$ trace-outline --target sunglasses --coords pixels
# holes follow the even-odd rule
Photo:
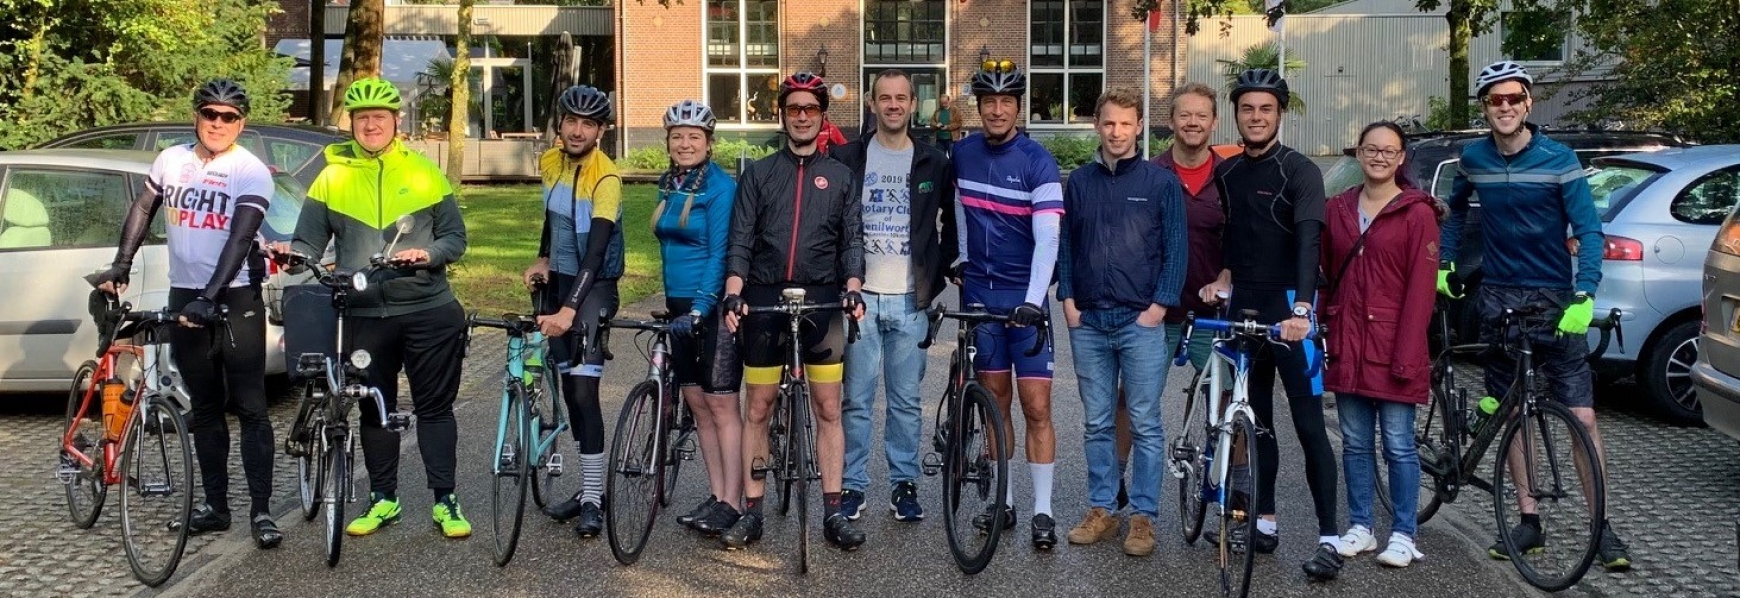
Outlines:
[[[816,117],[822,113],[822,107],[818,104],[809,104],[805,105],[788,105],[783,107],[783,111],[786,117],[791,118],[795,118],[802,116]]]
[[[1489,94],[1483,100],[1486,105],[1493,107],[1501,107],[1507,104],[1517,106],[1521,106],[1525,101],[1529,99],[1529,95],[1525,92],[1505,94]]]
[[[202,108],[198,110],[198,115],[203,119],[209,121],[220,121],[226,124],[232,124],[241,120],[245,117],[237,112],[230,112],[214,110],[209,108]]]
[[[982,71],[993,73],[1013,73],[1017,67],[1011,60],[986,60],[981,65]]]

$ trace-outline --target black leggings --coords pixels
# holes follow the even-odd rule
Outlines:
[[[382,318],[352,317],[346,321],[351,350],[368,350],[373,360],[365,373],[369,383],[381,391],[387,410],[396,411],[399,373],[403,369],[410,386],[419,445],[429,487],[439,497],[451,492],[455,486],[457,428],[453,407],[460,386],[466,324],[464,309],[456,302],[414,313]],[[360,400],[362,419],[361,438],[372,491],[397,496],[400,434],[381,427],[381,416],[372,399]]]
[[[273,430],[269,421],[264,381],[265,355],[265,312],[260,286],[226,288],[217,300],[228,307],[229,333],[218,327],[193,328],[173,327],[169,337],[173,357],[191,398],[189,424],[200,469],[206,502],[217,512],[229,513],[228,497],[230,437],[224,412],[233,410],[240,424],[242,464],[252,502],[251,515],[267,511],[272,493],[273,461]],[[169,307],[178,311],[199,294],[199,290],[175,288],[170,291]]]
[[[1308,352],[1316,351],[1315,346],[1304,343],[1289,343],[1288,349],[1266,343],[1257,351],[1249,373],[1248,398],[1257,419],[1257,426],[1267,432],[1258,434],[1259,474],[1258,483],[1260,496],[1258,510],[1261,515],[1275,514],[1275,482],[1279,467],[1278,445],[1273,420],[1273,386],[1278,371],[1287,396],[1289,410],[1295,432],[1304,452],[1307,481],[1319,527],[1319,535],[1338,535],[1337,514],[1337,468],[1336,457],[1328,439],[1322,403],[1321,379],[1308,376]],[[1260,312],[1258,319],[1266,323],[1279,322],[1291,317],[1293,291],[1241,289],[1233,295],[1230,314],[1237,316],[1241,310],[1250,309]]]
[[[596,339],[600,315],[613,318],[617,311],[619,300],[617,279],[599,279],[583,300],[569,333],[550,342],[550,359],[559,365],[562,394],[569,412],[571,429],[581,454],[600,454],[604,452],[604,426],[599,397],[599,388],[604,364],[603,349],[595,345],[589,346],[586,355],[575,355],[579,340],[583,335],[589,342]],[[567,297],[574,280],[573,276],[552,271],[553,280],[540,300],[540,314],[553,314],[561,309],[561,298]]]

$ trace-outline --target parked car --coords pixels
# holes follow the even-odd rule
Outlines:
[[[1573,149],[1590,172],[1590,183],[1607,234],[1601,288],[1597,294],[1597,313],[1616,307],[1623,309],[1624,344],[1611,343],[1597,365],[1597,374],[1608,380],[1635,377],[1648,401],[1669,419],[1690,424],[1701,421],[1697,398],[1690,385],[1689,370],[1697,355],[1699,279],[1697,252],[1715,232],[1720,219],[1708,210],[1719,209],[1724,216],[1730,204],[1703,204],[1708,194],[1692,185],[1703,175],[1722,167],[1721,158],[1733,155],[1732,149],[1681,148],[1687,144],[1669,135],[1632,132],[1548,132],[1551,137]],[[1462,147],[1482,137],[1486,132],[1460,132],[1427,136],[1410,147],[1409,177],[1441,199],[1448,199]],[[1458,270],[1470,297],[1479,286],[1482,248],[1479,202],[1476,195],[1463,235]],[[1452,319],[1453,341],[1475,337],[1480,323],[1469,301],[1453,301],[1447,315]],[[1362,175],[1350,152],[1326,174],[1326,188],[1340,190],[1357,183]]]
[[[305,189],[325,165],[324,146],[344,140],[335,129],[309,126],[261,125],[249,124],[237,141],[275,170],[292,174]],[[195,141],[192,122],[150,122],[99,127],[66,135],[41,144],[41,148],[132,149],[155,152],[172,145]]]
[[[1727,147],[1729,165],[1707,175],[1707,185],[1718,201],[1725,200],[1731,207],[1703,261],[1702,332],[1697,361],[1691,369],[1691,377],[1703,410],[1703,419],[1711,428],[1736,439],[1740,439],[1740,202],[1740,164],[1740,146],[1731,145]]]
[[[56,149],[0,152],[0,288],[8,289],[13,297],[0,303],[0,392],[65,391],[80,363],[95,356],[97,344],[95,328],[86,306],[91,288],[82,276],[110,266],[129,205],[141,192],[156,153],[127,150]],[[169,267],[161,210],[135,260],[125,300],[142,309],[157,309],[166,305]],[[261,232],[268,240],[289,240],[306,194],[299,181],[284,172],[273,175],[277,187]],[[267,371],[272,374],[283,373],[281,314],[276,300],[285,285],[300,282],[268,265]]]

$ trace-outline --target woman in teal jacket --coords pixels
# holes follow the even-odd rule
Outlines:
[[[733,337],[726,331],[716,307],[722,290],[731,213],[737,183],[710,158],[716,119],[706,104],[687,99],[671,107],[663,118],[671,166],[659,181],[659,202],[653,217],[653,229],[661,245],[667,309],[678,316],[673,322],[676,380],[692,410],[699,433],[701,452],[708,471],[710,497],[677,521],[707,535],[717,535],[735,524],[742,510],[742,422],[737,394],[742,374]]]

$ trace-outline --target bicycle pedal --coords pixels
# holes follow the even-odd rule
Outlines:
[[[564,471],[563,462],[563,456],[560,454],[554,454],[549,456],[544,468],[546,470],[546,474],[552,477],[558,477],[562,476]]]
[[[758,457],[752,461],[750,472],[752,479],[760,481],[766,479],[768,473],[771,469],[764,459]]]
[[[934,476],[939,474],[942,464],[940,453],[933,452],[925,454],[921,461],[921,466],[924,474],[928,476]]]
[[[412,428],[413,417],[410,413],[402,412],[398,412],[387,415],[387,429],[396,432],[401,432]]]
[[[61,484],[71,484],[76,478],[78,471],[78,467],[71,460],[69,456],[62,454],[60,458],[60,464],[56,467],[55,475]]]
[[[168,496],[174,494],[174,489],[172,485],[168,483],[148,483],[146,484],[135,484],[140,495],[145,497]]]

